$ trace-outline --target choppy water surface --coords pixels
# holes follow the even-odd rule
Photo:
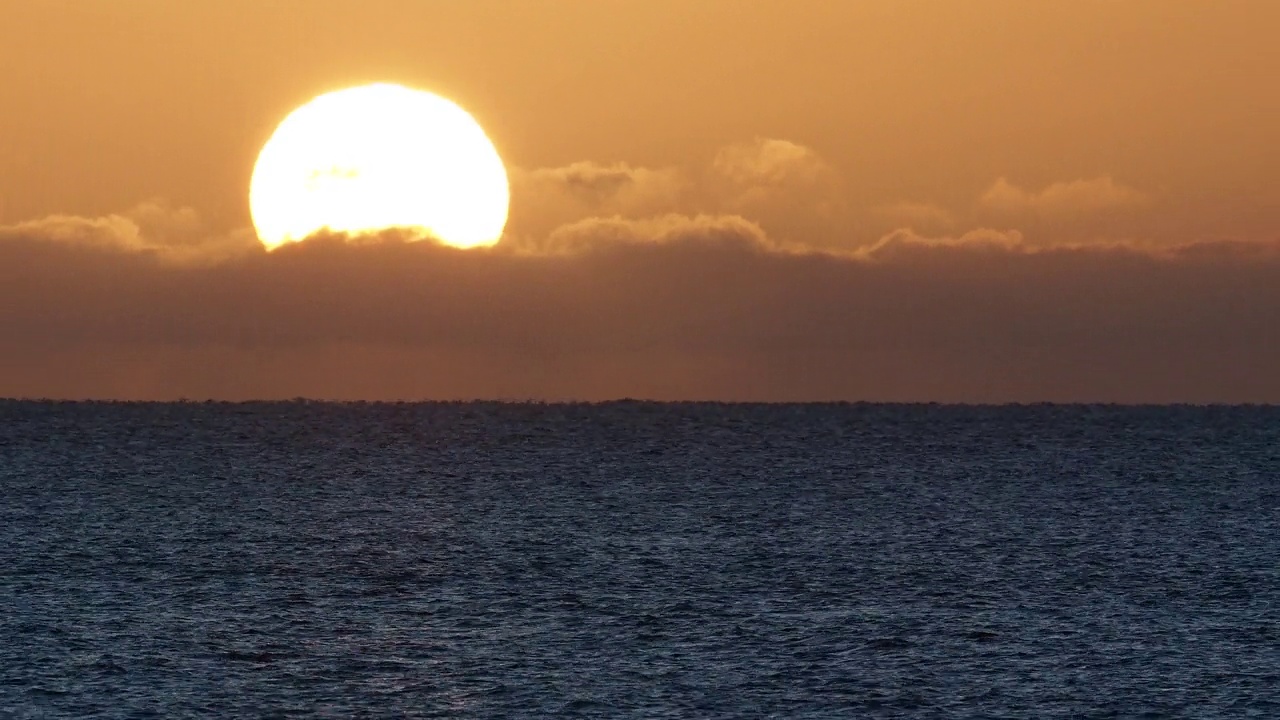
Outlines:
[[[1280,408],[1194,408],[656,405],[332,405],[328,404],[160,405],[0,403],[0,717],[88,716],[819,717],[1280,717]]]

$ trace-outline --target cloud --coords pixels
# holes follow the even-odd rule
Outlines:
[[[685,243],[736,245],[764,250],[776,247],[757,224],[735,215],[704,215],[690,216],[674,213],[661,216],[638,219],[629,219],[618,216],[607,218],[592,217],[562,226],[552,231],[542,243],[526,245],[519,248],[546,254],[577,254],[604,249],[619,245],[663,245]]]
[[[750,142],[727,146],[718,151],[711,165],[708,185],[720,194],[719,199],[725,209],[767,211],[780,208],[792,211],[802,210],[828,216],[844,204],[839,194],[839,177],[835,170],[811,148],[791,141],[771,138],[757,138]]]
[[[1153,201],[1150,195],[1106,176],[1092,179],[1053,183],[1039,190],[1030,190],[1014,184],[1002,177],[989,186],[970,207],[952,210],[933,203],[905,201],[872,207],[864,216],[863,227],[883,233],[892,228],[904,228],[933,237],[947,237],[967,227],[1017,226],[1024,248],[1072,247],[1084,244],[1106,245],[1132,244],[1138,239],[1166,233],[1154,233],[1151,209]],[[1163,241],[1167,245],[1185,241],[1186,236],[1171,236]]]
[[[948,237],[897,231],[862,253],[795,251],[741,216],[694,214],[584,220],[556,231],[556,253],[464,250],[388,239],[354,246],[324,236],[270,253],[235,253],[216,263],[173,263],[150,246],[125,243],[144,223],[65,222],[5,231],[0,241],[0,396],[418,399],[480,397],[582,399],[629,397],[738,400],[1143,401],[1280,401],[1280,243],[1216,242],[1153,251],[1132,245],[1031,247],[1014,231],[984,230]]]
[[[909,227],[917,230],[932,231],[945,231],[956,225],[956,218],[952,212],[940,206],[930,203],[904,201],[870,208],[872,215],[879,219],[889,222],[894,227]]]
[[[788,140],[756,137],[753,141],[724,147],[717,154],[712,164],[712,171],[739,186],[759,190],[811,186],[830,181],[834,175],[834,171],[813,149]]]
[[[818,249],[833,249],[849,245],[853,216],[839,173],[812,148],[792,141],[774,138],[756,138],[752,141],[728,146],[719,150],[703,177],[703,204],[716,208],[720,212],[737,214],[759,223],[770,235],[789,245],[802,245]]]
[[[1141,207],[1149,202],[1149,197],[1136,189],[1115,181],[1109,175],[1093,179],[1054,183],[1036,193],[1010,183],[1006,178],[1000,178],[984,192],[979,201],[983,207],[1003,213],[1032,213],[1046,216],[1085,215],[1114,210]]]
[[[811,148],[791,141],[771,137],[722,147],[705,167],[651,168],[620,162],[606,163],[583,161],[557,167],[511,170],[512,206],[506,242],[524,249],[547,247],[555,228],[594,218],[644,219],[671,216],[739,216],[757,224],[787,244],[829,247],[849,240],[845,232],[851,217],[837,172]]]
[[[902,228],[889,233],[873,244],[855,251],[855,256],[876,261],[901,261],[914,257],[948,257],[956,252],[973,253],[1016,253],[1028,250],[1021,232],[1014,230],[976,229],[955,237],[948,236],[932,237],[920,235],[912,228]]]
[[[579,197],[590,203],[599,203],[629,194],[646,194],[660,188],[663,194],[669,193],[680,184],[673,169],[656,170],[642,167],[634,167],[626,163],[603,164],[587,161],[581,161],[562,167],[537,169],[531,172],[530,176],[533,181],[547,183]]]
[[[252,232],[247,230],[228,233],[213,233],[194,210],[188,207],[173,207],[163,200],[151,200],[122,213],[90,218],[66,215],[57,215],[0,227],[0,242],[16,238],[34,238],[56,243],[151,254],[166,262],[184,264],[217,262],[247,252],[261,251],[261,246]]]
[[[645,168],[619,162],[606,164],[582,160],[565,166],[527,170],[516,168],[511,171],[512,203],[508,235],[522,241],[543,237],[555,227],[588,217],[605,216],[641,217],[677,212],[683,208],[688,185],[685,175],[676,168]]]
[[[562,195],[577,201],[582,207],[596,212],[617,209],[645,210],[673,207],[687,184],[681,172],[674,168],[655,168],[638,167],[623,163],[602,164],[589,161],[579,161],[563,167],[542,168],[531,171],[516,171],[516,181],[520,189],[541,195],[552,194]]]

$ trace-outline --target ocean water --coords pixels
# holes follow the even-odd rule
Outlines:
[[[0,717],[351,717],[924,718],[1280,717],[1280,408],[1169,408],[654,404],[79,404],[0,402]]]

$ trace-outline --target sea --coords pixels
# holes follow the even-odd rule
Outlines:
[[[571,403],[82,403],[0,401],[0,718],[394,718],[1280,718],[1280,407],[965,406],[853,404]]]

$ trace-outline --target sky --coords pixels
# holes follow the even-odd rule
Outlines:
[[[6,20],[0,26],[0,396],[133,399],[498,399],[831,400],[978,402],[1280,402],[1280,42],[1280,4],[1267,0],[970,0],[746,1],[730,0],[386,1],[262,0],[0,0]],[[503,157],[511,183],[510,221],[497,247],[469,252],[387,236],[357,244],[326,236],[267,253],[252,232],[247,189],[258,152],[287,113],[322,93],[368,82],[395,82],[448,96],[477,118]]]

